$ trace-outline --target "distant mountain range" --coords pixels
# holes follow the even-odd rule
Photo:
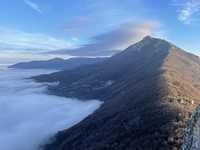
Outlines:
[[[125,50],[118,54],[104,61],[94,64],[77,68],[71,70],[33,77],[37,82],[53,82],[58,81],[60,84],[55,87],[49,87],[49,91],[53,94],[69,97],[75,97],[83,100],[98,99],[105,102],[102,106],[92,114],[76,125],[66,130],[58,132],[53,138],[52,142],[42,147],[45,150],[140,150],[155,150],[182,149],[184,131],[191,114],[200,102],[200,61],[199,57],[181,50],[180,48],[162,39],[153,38],[147,35],[142,41],[130,46]]]
[[[56,58],[45,61],[39,61],[23,62],[12,65],[7,68],[13,68],[30,69],[70,69],[84,65],[91,64],[103,61],[107,59],[108,58],[71,58],[66,60],[64,59],[59,58]]]

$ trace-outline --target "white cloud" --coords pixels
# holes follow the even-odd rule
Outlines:
[[[66,23],[61,26],[61,30],[65,32],[81,33],[85,33],[82,31],[80,31],[80,27],[82,29],[88,26],[90,26],[94,24],[96,22],[94,18],[93,20],[92,17],[86,16],[77,16],[73,18],[72,19],[67,21]]]
[[[72,37],[71,39],[76,42],[80,41],[75,37]]]
[[[129,46],[137,42],[147,35],[154,35],[155,31],[160,28],[161,24],[159,22],[153,21],[133,21],[135,22],[130,22],[122,25],[118,28],[114,29],[110,31],[109,32],[94,36],[91,37],[89,43],[81,46],[79,48],[71,49],[64,49],[55,51],[51,51],[47,53],[54,54],[66,54],[74,56],[109,56],[113,54],[118,50],[123,50]]]
[[[45,143],[49,137],[53,135],[60,130],[68,128],[79,122],[84,118],[96,110],[101,104],[101,102],[96,100],[92,101],[80,101],[73,99],[59,97],[45,94],[46,88],[44,85],[27,80],[21,78],[27,77],[38,74],[47,73],[51,71],[37,70],[0,70],[0,111],[0,144],[2,150],[36,150],[41,145]]]
[[[177,10],[178,14],[178,20],[182,22],[187,25],[191,25],[198,24],[200,21],[199,16],[200,18],[200,1],[198,0],[188,0],[183,3],[183,1],[179,3],[180,0],[178,2],[178,0],[174,2],[174,5],[180,8]]]
[[[17,52],[23,52],[34,53],[43,52],[46,50],[52,50],[64,48],[70,48],[74,46],[69,42],[59,39],[55,38],[51,36],[39,33],[27,33],[22,31],[0,27],[0,33],[2,33],[2,36],[0,36],[0,48],[1,50]]]
[[[28,0],[22,0],[27,4],[33,9],[38,12],[42,14],[44,14],[44,13],[39,6],[32,2]]]
[[[98,32],[102,32],[106,30],[110,30],[117,27],[121,24],[135,20],[137,20],[143,18],[147,10],[147,8],[142,4],[141,0],[128,0],[121,2],[121,0],[101,0],[97,1],[91,0],[85,0],[83,4],[81,1],[81,5],[84,5],[83,10],[74,14],[77,14],[73,19],[67,18],[65,23],[61,26],[62,31],[68,32],[77,33],[84,36],[88,35],[92,36],[91,35]],[[74,1],[72,7],[77,6],[81,7],[78,1]],[[84,10],[84,13],[81,12]]]

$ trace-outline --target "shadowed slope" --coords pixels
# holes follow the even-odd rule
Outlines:
[[[183,132],[190,114],[196,106],[193,103],[199,104],[198,98],[200,95],[200,80],[198,76],[200,67],[200,63],[199,58],[191,54],[186,53],[175,46],[169,43],[164,40],[146,37],[142,41],[131,46],[124,51],[103,62],[97,64],[78,68],[70,71],[55,73],[48,76],[41,76],[35,77],[36,80],[43,81],[59,81],[60,85],[54,89],[51,89],[53,93],[69,97],[76,97],[84,99],[97,98],[105,101],[101,108],[78,124],[68,130],[62,131],[56,134],[52,143],[45,146],[44,150],[66,150],[70,149],[77,150],[88,150],[93,149],[98,150],[117,149],[122,150],[131,149],[129,150],[138,149],[180,149],[182,144]],[[110,81],[109,85],[106,84]]]

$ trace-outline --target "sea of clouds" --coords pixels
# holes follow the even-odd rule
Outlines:
[[[35,75],[53,72],[46,70],[0,70],[0,150],[35,150],[39,149],[39,146],[47,142],[48,138],[54,135],[57,131],[68,128],[78,123],[84,118],[99,108],[102,103],[97,100],[85,101],[85,102],[74,99],[65,98],[46,94],[47,89],[46,85],[29,80],[24,78]]]

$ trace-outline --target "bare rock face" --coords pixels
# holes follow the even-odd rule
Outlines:
[[[183,144],[183,150],[200,150],[200,107],[199,105],[192,115],[189,123],[188,124],[186,129],[185,132]]]

